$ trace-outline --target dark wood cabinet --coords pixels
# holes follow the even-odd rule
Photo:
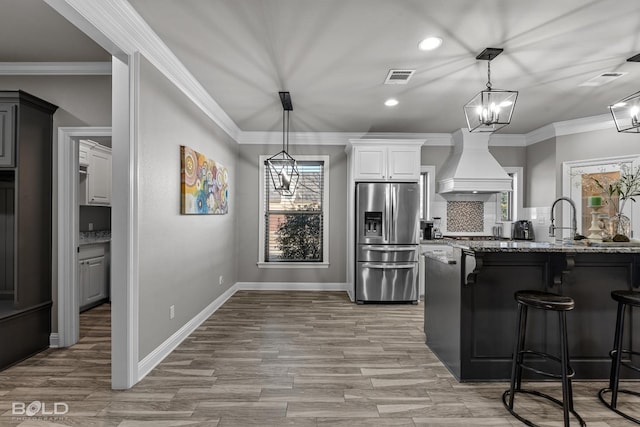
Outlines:
[[[469,252],[456,249],[450,265],[434,259],[426,259],[425,324],[426,343],[460,381],[509,380],[517,319],[517,304],[513,296],[516,291],[526,289],[546,291],[569,296],[575,300],[575,309],[567,314],[567,328],[571,363],[578,379],[608,379],[611,362],[609,354],[613,344],[617,305],[610,296],[611,290],[636,289],[640,286],[640,254],[636,253],[498,252]],[[529,310],[529,324],[527,334],[527,347],[553,354],[559,354],[559,330],[557,312]],[[632,310],[627,316],[624,337],[624,347],[637,351],[640,312]],[[623,378],[640,378],[637,373],[625,369]]]
[[[52,119],[56,106],[22,91],[0,91],[0,264],[3,268],[0,277],[0,370],[48,347],[51,330],[52,280],[52,142],[53,128]]]
[[[16,118],[15,109],[18,107],[12,103],[0,104],[0,167],[10,167],[14,165],[14,151],[16,135],[15,131],[16,127],[15,118]]]

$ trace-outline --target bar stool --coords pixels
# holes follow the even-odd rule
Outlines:
[[[626,361],[622,361],[622,355],[624,354],[640,356],[640,352],[622,349],[623,343],[624,316],[626,307],[640,307],[640,292],[627,290],[611,291],[611,297],[618,302],[617,316],[615,334],[613,348],[609,353],[612,359],[609,387],[600,390],[598,395],[603,404],[613,411],[627,419],[636,423],[640,424],[640,419],[631,416],[617,409],[617,403],[618,393],[622,393],[640,396],[640,392],[619,389],[620,367],[624,366],[637,372],[640,372],[640,367],[634,365]],[[611,391],[611,402],[605,401],[604,394]]]
[[[510,388],[503,393],[502,400],[505,407],[512,415],[525,424],[531,426],[537,426],[514,411],[514,398],[516,393],[523,393],[538,396],[546,399],[563,408],[564,422],[565,427],[570,425],[569,413],[573,414],[582,427],[586,425],[585,421],[574,411],[571,380],[575,373],[569,365],[568,344],[566,325],[566,312],[572,310],[575,304],[572,298],[556,294],[532,290],[517,291],[514,296],[518,304],[518,319],[516,341],[514,347]],[[528,307],[549,311],[556,311],[559,315],[559,326],[561,350],[561,358],[549,354],[524,348],[526,333]],[[563,400],[561,401],[539,391],[521,388],[522,376],[523,369],[551,378],[561,379]],[[543,371],[526,364],[524,358],[525,354],[560,363],[561,374]]]

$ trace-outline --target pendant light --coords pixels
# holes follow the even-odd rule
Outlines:
[[[279,92],[280,99],[283,107],[283,128],[282,132],[283,138],[282,147],[282,151],[267,159],[267,163],[272,182],[275,190],[286,196],[292,196],[295,192],[296,187],[299,179],[299,174],[296,161],[293,157],[288,154],[289,138],[289,114],[293,109],[290,94],[289,92]]]
[[[620,100],[608,107],[612,115],[618,132],[635,133],[640,133],[640,91],[639,91]],[[636,54],[625,61],[627,62],[640,62],[640,54]]]
[[[633,94],[613,104],[608,107],[613,117],[618,132],[633,133],[640,133],[640,91]]]
[[[504,50],[500,48],[487,48],[475,58],[478,60],[487,60],[488,70],[488,81],[486,85],[486,89],[479,93],[463,107],[468,126],[470,132],[494,132],[510,123],[518,94],[518,91],[501,90],[492,88],[490,69],[490,62]]]

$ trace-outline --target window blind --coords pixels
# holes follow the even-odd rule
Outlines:
[[[324,161],[298,161],[297,165],[300,176],[295,192],[292,196],[284,196],[274,189],[269,174],[268,167],[265,167],[265,174],[263,178],[265,199],[264,200],[265,224],[264,249],[266,262],[322,262],[323,255],[324,191]]]

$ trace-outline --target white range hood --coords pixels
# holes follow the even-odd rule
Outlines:
[[[494,193],[512,190],[512,179],[489,152],[488,145],[490,134],[484,133],[471,133],[465,129],[461,129],[453,133],[454,152],[445,163],[437,177],[438,193],[442,194],[453,193]]]

